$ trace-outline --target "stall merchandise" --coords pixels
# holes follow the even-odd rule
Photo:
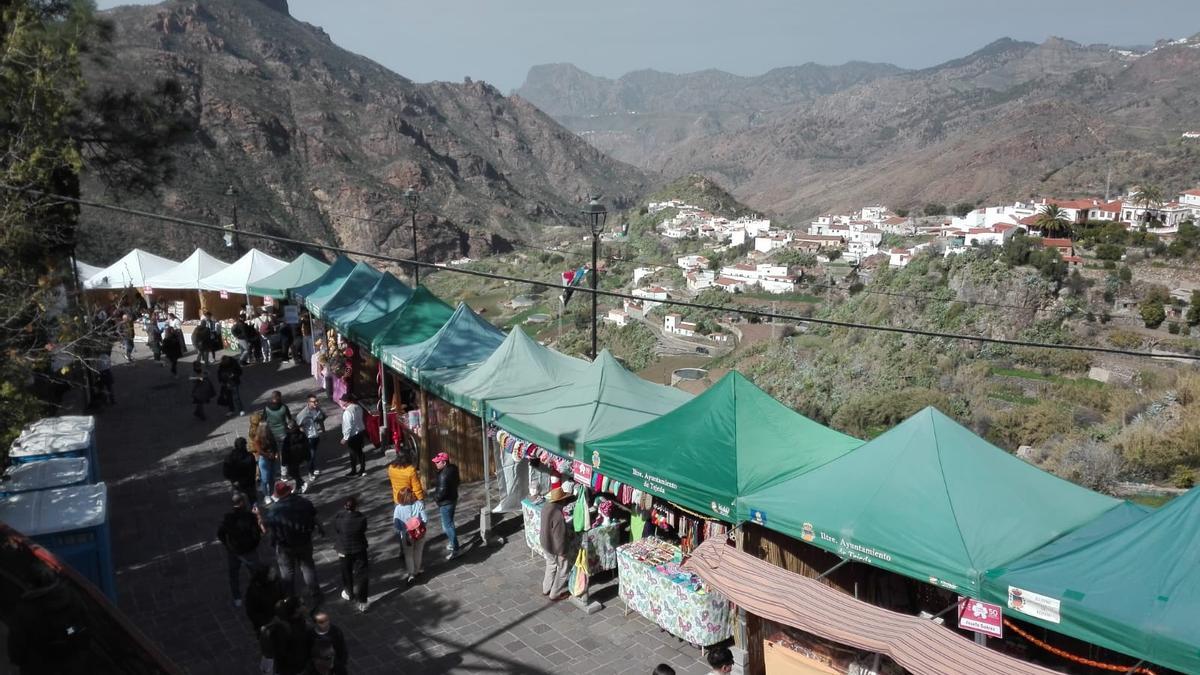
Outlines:
[[[982,439],[937,410],[927,408],[873,440],[821,466],[777,484],[740,497],[742,509],[762,526],[849,559],[873,565],[971,597],[978,597],[983,572],[1004,565],[1077,528],[1120,504],[1117,500],[1086,489],[1045,472]]]
[[[1200,673],[1200,589],[1195,567],[1200,558],[1200,488],[1194,488],[1151,513],[1132,505],[1122,505],[1102,518],[1030,554],[986,573],[982,599],[1002,605],[1006,616],[1020,620],[1180,672]]]
[[[581,533],[576,542],[587,554],[588,570],[589,576],[604,571],[616,569],[617,564],[616,551],[619,546],[624,523],[615,519],[607,525],[599,525]],[[540,545],[541,511],[544,501],[527,499],[522,501],[525,540],[532,553],[540,557],[545,554]],[[574,545],[568,558],[574,559]]]
[[[329,268],[328,264],[313,257],[306,253],[302,253],[285,267],[275,273],[262,278],[251,284],[248,290],[251,295],[282,299],[287,298],[290,291],[303,286],[318,279],[326,273]]]
[[[735,613],[730,603],[720,593],[712,591],[696,576],[682,569],[679,561],[683,560],[683,553],[678,548],[653,538],[645,538],[617,548],[619,592],[628,609],[637,612],[673,635],[694,645],[704,647],[724,641],[732,636]]]
[[[673,410],[642,425],[587,443],[585,457],[606,475],[653,492],[657,496],[709,517],[735,522],[752,518],[739,507],[740,496],[778,483],[825,464],[862,445],[862,441],[833,430],[807,418],[772,398],[736,371],[731,371],[703,393]]]

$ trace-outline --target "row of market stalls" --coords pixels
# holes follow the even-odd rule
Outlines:
[[[1200,622],[1192,621],[1200,590],[1194,571],[1200,555],[1195,492],[1155,512],[1100,495],[1041,471],[988,443],[935,409],[927,408],[873,440],[862,442],[802,417],[733,371],[699,396],[644,381],[604,351],[591,363],[552,351],[514,328],[507,336],[462,303],[456,307],[365,264],[340,257],[325,269],[303,257],[249,287],[256,295],[292,301],[308,310],[321,345],[312,367],[316,386],[378,400],[379,424],[385,432],[404,417],[418,436],[423,461],[441,450],[453,454],[465,480],[495,480],[496,511],[522,512],[530,550],[536,551],[542,497],[552,484],[573,484],[580,575],[590,579],[616,574],[621,600],[680,638],[704,647],[736,636],[750,655],[748,672],[1044,673],[1053,668],[1200,672]]]

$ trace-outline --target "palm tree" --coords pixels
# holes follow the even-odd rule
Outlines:
[[[1042,230],[1043,236],[1050,237],[1066,234],[1069,236],[1071,231],[1065,210],[1058,206],[1050,203],[1045,203],[1039,212],[1036,221],[1037,226]]]
[[[1156,218],[1151,218],[1151,210],[1156,211],[1163,201],[1164,193],[1161,187],[1153,185],[1145,185],[1139,187],[1134,195],[1134,203],[1142,206],[1144,210],[1141,217],[1144,225],[1148,225],[1149,221]]]

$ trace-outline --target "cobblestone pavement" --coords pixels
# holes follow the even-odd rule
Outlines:
[[[477,538],[481,485],[466,486],[458,511],[459,535],[467,550],[457,560],[441,562],[444,540],[436,517],[431,517],[425,579],[413,587],[405,587],[390,524],[391,506],[382,454],[370,451],[368,478],[345,478],[348,462],[339,441],[338,415],[330,415],[330,429],[318,450],[325,469],[306,496],[318,506],[323,522],[330,523],[344,497],[358,491],[370,521],[372,608],[361,615],[340,599],[340,577],[330,539],[317,538],[319,576],[326,598],[325,607],[347,634],[353,673],[605,673],[649,673],[657,662],[671,663],[679,673],[704,673],[697,649],[682,643],[636,614],[626,615],[611,589],[604,610],[590,616],[568,603],[548,603],[540,593],[542,561],[532,558],[521,534],[519,513],[493,525],[507,543],[483,547]],[[230,499],[219,465],[236,435],[246,433],[248,417],[228,417],[213,404],[207,423],[192,418],[186,374],[191,363],[181,363],[178,379],[147,357],[141,344],[132,364],[114,356],[117,403],[99,414],[97,436],[102,476],[110,488],[110,515],[120,608],[188,673],[257,673],[257,647],[243,610],[231,606],[224,551],[215,538],[216,527]],[[242,393],[247,406],[263,406],[272,389],[279,389],[295,412],[313,387],[306,368],[277,363],[248,367]],[[325,400],[328,414],[336,407]]]

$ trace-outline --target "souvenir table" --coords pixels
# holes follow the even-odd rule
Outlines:
[[[617,568],[617,549],[620,543],[621,530],[623,523],[619,521],[614,521],[605,526],[598,526],[584,532],[577,538],[579,546],[583,546],[588,554],[588,575]],[[544,502],[535,503],[526,498],[522,503],[525,539],[533,554],[543,557],[543,551],[540,545],[541,511]],[[574,535],[570,522],[568,522],[568,535]],[[568,558],[573,561],[576,553],[569,553]],[[573,551],[579,550],[573,547]]]
[[[720,594],[709,590],[693,575],[680,569],[683,555],[677,547],[653,538],[644,538],[617,548],[619,593],[627,608],[642,615],[673,635],[695,645],[703,647],[718,643],[732,637],[734,614],[731,604]]]

